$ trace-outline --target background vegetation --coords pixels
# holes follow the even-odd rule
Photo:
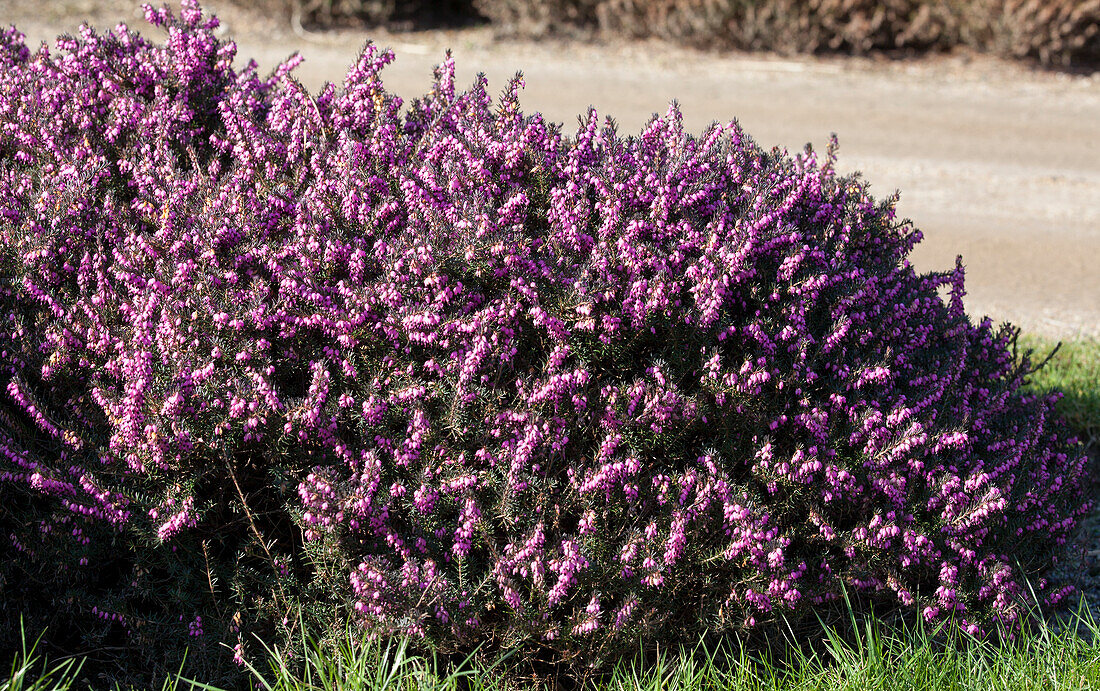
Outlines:
[[[361,23],[406,27],[489,21],[504,35],[528,37],[555,35],[612,38],[661,38],[702,48],[765,51],[785,54],[806,53],[885,54],[906,55],[963,48],[1012,59],[1024,59],[1061,67],[1095,67],[1100,61],[1100,0],[549,0],[446,0],[438,3],[421,0],[273,0],[304,23],[318,28]]]

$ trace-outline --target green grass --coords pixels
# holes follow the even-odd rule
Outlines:
[[[690,649],[621,663],[607,677],[584,684],[583,688],[598,691],[712,690],[717,691],[934,691],[962,689],[1005,691],[1081,689],[1100,688],[1100,628],[1086,616],[1076,616],[1068,628],[1057,631],[1041,622],[1014,642],[998,644],[977,640],[949,626],[935,632],[904,626],[888,629],[874,620],[857,626],[855,616],[844,634],[827,627],[811,653],[802,646],[790,646],[792,654],[784,664],[742,651]],[[404,642],[387,644],[357,643],[349,634],[334,648],[311,643],[304,659],[292,662],[276,651],[269,651],[265,666],[251,668],[251,688],[274,691],[507,691],[548,687],[546,681],[518,681],[489,668],[464,665],[446,671],[438,661],[410,654]],[[35,656],[33,646],[15,659],[10,682],[0,683],[0,691],[69,691],[83,688],[78,666],[71,661],[52,666]],[[222,691],[217,687],[177,677],[166,681],[162,689]]]
[[[953,628],[935,631],[885,624],[873,618],[860,624],[853,612],[847,629],[825,628],[816,641],[801,640],[786,646],[788,660],[781,662],[743,650],[681,650],[621,663],[606,677],[583,685],[595,691],[647,691],[689,689],[724,691],[824,691],[905,690],[940,691],[960,689],[1018,691],[1100,688],[1100,628],[1089,616],[1070,616],[1070,626],[1056,629],[1040,621],[1012,642],[998,644],[976,640]],[[504,691],[545,687],[548,683],[500,673],[500,669],[461,665],[447,668],[441,661],[413,655],[405,643],[377,644],[359,643],[350,632],[332,644],[304,641],[305,659],[290,661],[281,651],[269,650],[266,659],[249,668],[251,688],[267,691],[459,691]],[[1096,458],[1100,449],[1100,340],[1064,342],[1044,366],[1032,375],[1028,387],[1035,392],[1063,391],[1059,411]],[[36,654],[34,645],[26,645],[15,658],[7,681],[0,680],[0,691],[67,691],[86,688],[79,663],[71,659],[53,663]],[[1034,349],[1033,363],[1042,362],[1058,344],[1030,336],[1020,340],[1020,347]],[[197,689],[220,691],[216,687],[178,677],[165,681],[161,691]]]
[[[621,663],[608,677],[584,685],[595,691],[713,690],[718,691],[836,691],[973,689],[978,690],[1073,689],[1100,688],[1100,637],[1095,623],[1086,617],[1076,617],[1075,626],[1058,633],[1041,624],[1021,641],[1006,646],[980,642],[956,630],[953,635],[903,627],[887,632],[874,621],[855,627],[844,637],[835,629],[826,629],[816,653],[807,653],[799,646],[790,646],[795,654],[785,665],[743,651],[706,651],[700,648]],[[336,657],[323,654],[315,648],[301,674],[292,673],[284,659],[272,655],[269,674],[253,671],[260,687],[267,691],[421,689],[488,691],[538,687],[533,682],[507,684],[494,670],[466,669],[444,675],[433,661],[405,656],[405,649],[399,645],[388,648],[346,646]]]
[[[43,691],[72,688],[74,681],[79,675],[81,665],[75,660],[69,659],[51,666],[36,656],[37,640],[28,648],[24,631],[24,640],[21,653],[13,660],[10,674],[7,680],[0,683],[0,691]]]
[[[1034,349],[1032,359],[1035,364],[1040,363],[1053,352],[1053,356],[1046,365],[1033,374],[1029,386],[1034,391],[1046,392],[1056,390],[1063,392],[1064,396],[1058,405],[1059,411],[1084,443],[1094,451],[1100,446],[1100,340],[1079,340],[1064,342],[1055,350],[1059,343],[1034,337],[1021,337],[1020,342],[1021,347]]]

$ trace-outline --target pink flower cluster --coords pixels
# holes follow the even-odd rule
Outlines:
[[[224,460],[240,453],[292,477],[297,485],[279,495],[311,548],[338,550],[340,558],[314,564],[349,564],[350,607],[372,633],[411,632],[457,648],[490,637],[573,651],[636,647],[639,637],[695,637],[703,627],[733,630],[836,600],[846,588],[894,600],[933,619],[961,614],[975,627],[1016,618],[1025,576],[1044,570],[1086,507],[1080,487],[1084,457],[1053,416],[1052,400],[1021,394],[1028,364],[1011,351],[1015,330],[971,322],[962,308],[963,269],[919,276],[905,258],[922,236],[857,181],[834,174],[832,157],[760,150],[735,122],[688,135],[675,106],[629,138],[589,110],[573,136],[519,108],[517,77],[494,102],[482,76],[460,93],[448,55],[429,94],[407,105],[384,89],[380,74],[394,55],[368,44],[342,82],[309,94],[290,74],[296,59],[260,80],[253,64],[234,70],[235,45],[219,41],[194,1],[180,15],[148,9],[150,21],[169,30],[167,44],[156,46],[123,27],[103,37],[89,29],[31,55],[13,30],[0,39],[0,376],[24,427],[55,441],[57,453],[42,454],[6,426],[0,433],[0,480],[61,499],[71,510],[124,527],[142,521],[164,541],[203,524],[205,506],[235,492]]]

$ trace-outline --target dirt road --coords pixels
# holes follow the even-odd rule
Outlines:
[[[340,78],[367,38],[396,49],[397,61],[384,72],[387,89],[409,100],[428,89],[432,68],[447,47],[454,49],[460,83],[469,85],[477,71],[485,71],[495,92],[518,70],[526,74],[525,107],[571,127],[590,104],[619,122],[622,133],[636,132],[653,112],[664,112],[670,100],[679,100],[687,127],[698,132],[711,121],[737,119],[761,145],[799,149],[808,142],[823,150],[831,131],[840,136],[840,170],[862,170],[877,197],[901,190],[900,212],[925,233],[912,259],[918,270],[948,269],[960,253],[967,270],[967,308],[972,317],[1011,321],[1028,331],[1057,337],[1100,336],[1100,74],[1087,77],[1042,73],[997,61],[942,58],[912,62],[796,59],[703,54],[659,44],[592,45],[575,43],[496,42],[488,29],[400,34],[352,32],[321,36],[292,31],[289,24],[213,2],[204,4],[226,20],[226,34],[238,40],[240,59],[255,58],[266,69],[296,50],[307,58],[296,74],[311,88]],[[121,20],[144,32],[146,26],[129,0],[0,0],[0,24],[15,23],[35,43],[75,29],[83,18],[104,30]]]

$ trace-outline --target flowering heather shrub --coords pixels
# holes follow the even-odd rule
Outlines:
[[[1017,620],[1025,576],[1040,575],[1085,509],[1080,486],[1084,456],[1052,414],[1052,398],[1021,394],[1030,362],[1014,355],[1015,330],[970,323],[963,311],[963,269],[919,276],[905,259],[921,235],[826,159],[761,150],[733,123],[688,136],[675,106],[630,138],[590,110],[573,137],[519,108],[517,78],[494,105],[483,78],[459,94],[449,56],[428,95],[407,106],[385,90],[378,74],[394,56],[368,44],[341,84],[310,95],[290,74],[294,59],[260,80],[252,63],[239,71],[195,2],[185,2],[180,16],[147,8],[148,19],[169,32],[162,47],[127,30],[58,39],[56,51],[29,52],[14,29],[3,34],[0,110],[0,360],[4,390],[0,493],[17,511],[5,517],[5,588],[23,602],[47,592],[66,617],[85,626],[105,612],[113,628],[92,633],[164,647],[169,639],[237,642],[248,630],[289,637],[288,613],[299,603],[318,621],[350,612],[370,634],[410,633],[445,651],[515,645],[584,666],[651,642],[750,629],[783,616],[813,613],[848,589],[938,620],[954,615],[972,630]],[[1039,588],[1048,603],[1065,594]]]

